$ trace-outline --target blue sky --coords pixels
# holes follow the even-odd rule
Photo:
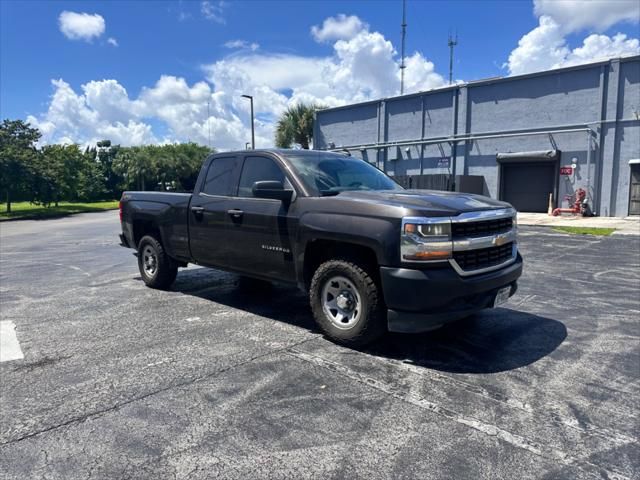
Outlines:
[[[6,1],[0,1],[0,113],[3,118],[26,118],[45,132],[43,140],[87,143],[110,136],[124,144],[192,140],[207,144],[211,130],[213,145],[224,149],[241,147],[249,127],[245,101],[237,98],[243,92],[255,94],[258,114],[258,144],[269,145],[276,117],[291,102],[308,101],[336,105],[396,94],[400,43],[401,1],[114,1],[108,2]],[[582,5],[577,1],[426,1],[408,0],[407,41],[409,92],[442,86],[448,74],[447,36],[450,30],[458,32],[454,77],[463,81],[522,73],[584,62],[603,56],[638,54],[640,2],[619,0]]]

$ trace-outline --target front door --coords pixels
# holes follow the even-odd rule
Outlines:
[[[241,159],[237,156],[227,156],[225,157],[214,157],[208,167],[205,179],[198,191],[194,192],[189,211],[189,232],[191,255],[200,264],[216,267],[226,267],[230,265],[231,246],[227,221],[229,217],[228,211],[231,207],[231,202],[237,178]]]
[[[629,215],[640,215],[640,164],[630,164],[631,170],[630,194],[629,205]]]
[[[237,195],[230,203],[232,213],[229,217],[230,239],[234,249],[234,267],[240,270],[266,277],[283,280],[295,280],[295,273],[291,237],[295,231],[294,219],[290,215],[290,205],[280,200],[257,198],[253,197],[252,188],[255,181],[280,181],[288,188],[293,189],[279,164],[272,157],[253,155],[246,155],[239,180]]]

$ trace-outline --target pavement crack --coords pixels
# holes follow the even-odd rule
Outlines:
[[[49,432],[75,424],[82,423],[89,419],[107,414],[118,410],[128,405],[154,396],[176,388],[180,388],[213,378],[217,376],[262,358],[292,349],[314,339],[310,338],[263,353],[207,374],[195,377],[183,382],[178,382],[146,393],[103,409],[93,411],[77,417],[72,418],[66,421],[22,436],[17,438],[0,443],[0,447],[14,444]]]
[[[534,441],[496,426],[462,414],[451,409],[430,401],[413,392],[408,392],[402,388],[357,372],[346,366],[321,357],[298,350],[293,347],[284,352],[293,357],[339,374],[417,407],[436,414],[480,432],[485,435],[497,438],[515,447],[529,452],[537,456],[591,473],[605,473],[607,478],[611,480],[631,480],[627,476],[610,468],[606,469],[587,460]]]

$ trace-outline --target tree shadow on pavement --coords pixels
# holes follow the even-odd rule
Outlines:
[[[445,372],[482,374],[502,372],[529,365],[551,354],[567,337],[566,327],[559,321],[533,314],[505,308],[485,310],[469,318],[453,323],[431,332],[419,334],[389,334],[370,346],[357,350],[366,354],[395,359],[418,366]],[[297,326],[312,331],[318,331],[313,319],[307,296],[294,287],[275,285],[209,269],[191,269],[181,271],[173,290],[205,299],[252,314]]]

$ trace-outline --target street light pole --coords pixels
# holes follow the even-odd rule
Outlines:
[[[251,141],[252,149],[255,149],[255,143],[254,122],[254,111],[253,100],[253,96],[247,95],[242,95],[243,98],[247,98],[250,100],[251,118]]]
[[[210,150],[211,148],[211,135],[210,116],[210,102],[208,99],[207,104],[207,117],[208,137],[208,144]]]

